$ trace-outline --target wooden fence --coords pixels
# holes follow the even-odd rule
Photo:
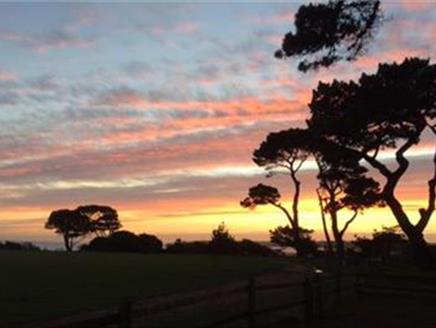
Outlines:
[[[354,288],[354,283],[347,286],[343,283],[346,276],[340,274],[328,276],[317,274],[310,278],[297,282],[262,283],[253,278],[245,282],[179,295],[172,295],[165,297],[123,302],[116,308],[105,311],[99,311],[82,315],[52,321],[39,325],[34,323],[30,327],[39,328],[91,328],[95,327],[118,328],[132,328],[137,320],[146,318],[149,316],[167,312],[184,307],[191,307],[210,300],[229,297],[237,294],[245,299],[245,309],[239,313],[213,321],[201,327],[204,328],[223,327],[232,323],[245,321],[245,326],[255,327],[257,316],[300,307],[303,311],[303,321],[310,322],[317,317],[322,317],[324,309],[324,298],[328,295],[333,296],[334,302],[340,302],[343,294],[346,289]],[[264,307],[259,306],[257,300],[265,292],[275,290],[289,290],[289,301],[276,305]],[[302,295],[292,294],[291,289],[299,288],[303,290]]]
[[[251,328],[256,326],[257,318],[261,315],[300,308],[303,320],[307,322],[323,317],[325,309],[330,306],[326,301],[340,303],[345,293],[351,290],[358,295],[389,295],[409,297],[430,297],[436,299],[436,277],[427,276],[400,275],[368,273],[355,275],[345,274],[328,275],[318,274],[304,280],[296,282],[263,282],[254,278],[242,283],[236,283],[205,290],[176,295],[171,295],[139,300],[122,302],[117,308],[102,311],[98,311],[50,321],[42,324],[33,323],[26,327],[39,328],[93,328],[97,327],[114,328],[133,328],[138,320],[143,320],[158,314],[164,315],[178,309],[189,309],[212,300],[227,298],[236,295],[242,296],[241,300],[243,310],[237,313],[217,319],[213,319],[207,324],[195,326],[205,328],[224,327],[232,323],[240,322]],[[274,291],[282,291],[290,296],[288,301],[270,306],[261,306],[258,301],[264,293]],[[301,289],[302,293],[295,292],[296,289]]]

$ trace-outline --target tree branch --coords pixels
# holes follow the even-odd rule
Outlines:
[[[331,254],[332,252],[332,248],[330,235],[328,230],[327,227],[325,215],[323,198],[322,197],[321,192],[321,188],[317,188],[316,191],[318,198],[319,204],[321,211],[321,216],[325,238],[327,243],[328,250]]]
[[[348,228],[350,224],[354,221],[358,214],[358,211],[356,210],[354,210],[354,212],[352,216],[345,224],[343,228],[340,232],[341,238],[345,232]]]
[[[307,159],[304,159],[300,160],[300,161],[296,168],[292,168],[292,169],[294,172],[298,172],[303,164],[306,160]]]
[[[295,192],[294,191],[294,196],[292,202],[293,220],[296,227],[298,229],[299,222],[298,221],[298,207],[300,192],[300,188],[301,182],[297,179],[296,175],[296,171],[291,171],[291,177],[294,184]]]
[[[409,138],[398,150],[396,153],[396,159],[399,166],[393,173],[400,176],[406,171],[409,165],[409,163],[408,159],[404,156],[405,152],[409,149],[415,144],[416,144],[416,137],[412,137],[414,138]]]
[[[388,177],[392,175],[392,172],[383,164],[375,158],[365,153],[362,153],[358,152],[362,157],[364,159],[373,167],[379,171],[383,176]]]
[[[287,217],[292,227],[295,228],[295,223],[292,217],[286,208],[284,207],[279,203],[270,202],[270,204],[271,204],[276,207],[283,211]]]
[[[436,187],[436,148],[435,151],[433,158],[434,170],[433,176],[428,182],[428,201],[427,208],[423,208],[419,209],[420,215],[420,219],[416,225],[416,228],[422,233],[426,227],[435,209]]]

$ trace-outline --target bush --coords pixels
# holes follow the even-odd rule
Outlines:
[[[351,243],[357,248],[357,254],[364,258],[369,258],[373,257],[386,259],[396,255],[403,255],[407,246],[407,241],[405,235],[400,230],[398,226],[394,226],[392,227],[382,227],[381,231],[375,230],[370,238],[355,236],[355,240]]]
[[[205,254],[209,253],[209,244],[210,243],[201,241],[187,242],[180,240],[182,239],[177,239],[174,243],[166,245],[166,251],[167,253],[176,254]]]
[[[41,249],[37,246],[29,242],[19,242],[5,241],[4,243],[0,242],[0,249],[9,250],[39,250]]]
[[[163,243],[156,236],[145,234],[137,235],[128,231],[118,231],[107,237],[95,237],[89,244],[82,247],[82,250],[87,251],[119,252],[148,253],[157,253],[162,251]]]
[[[272,230],[270,230],[270,241],[275,244],[284,247],[291,247],[298,251],[296,252],[302,256],[316,255],[318,247],[317,243],[311,237],[313,230],[306,229],[302,227],[299,227],[299,231],[298,233],[300,238],[297,242],[294,237],[294,232],[293,228],[288,225],[284,226],[279,226]]]
[[[178,238],[175,242],[166,246],[166,252],[172,254],[204,254],[227,255],[241,255],[264,256],[278,256],[276,252],[269,248],[260,244],[244,238],[242,241],[216,239],[209,242],[203,241],[185,242],[179,239]]]
[[[247,239],[243,239],[242,241],[238,243],[241,255],[247,255],[266,256],[278,256],[278,253],[268,247]]]

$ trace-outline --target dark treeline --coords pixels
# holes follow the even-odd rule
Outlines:
[[[33,251],[37,250],[37,251],[41,250],[39,247],[30,242],[21,242],[7,241],[3,241],[5,242],[0,242],[0,250],[20,250]]]
[[[128,231],[118,230],[104,236],[97,236],[88,242],[83,244],[77,249],[81,252],[98,252],[156,254],[197,254],[220,255],[269,256],[286,256],[280,248],[273,248],[247,239],[237,240],[231,235],[225,224],[221,223],[217,228],[212,231],[210,241],[185,241],[178,239],[172,243],[164,244],[157,236],[150,234],[136,234]],[[344,252],[350,260],[355,262],[364,259],[373,259],[385,262],[393,259],[398,260],[403,260],[409,256],[411,251],[405,235],[397,225],[392,227],[384,227],[379,231],[375,230],[370,237],[355,236],[351,242],[344,243]],[[313,240],[311,235],[314,231],[305,229],[301,231],[300,249],[304,257],[309,258],[329,257],[331,255],[326,244]],[[289,247],[296,249],[292,229],[288,226],[280,226],[270,231],[270,240],[271,244],[285,248]],[[0,243],[0,250],[41,251],[39,247],[29,242],[18,242],[6,241]],[[431,252],[436,255],[436,247],[431,245]]]
[[[216,254],[239,255],[275,256],[279,254],[268,247],[247,239],[244,239],[240,241],[236,241],[234,237],[229,232],[223,222],[216,229],[212,231],[211,240],[209,241],[200,241],[188,242],[178,239],[173,243],[167,245],[166,249],[167,253],[178,254]]]
[[[279,254],[267,247],[255,242],[245,239],[241,241],[236,241],[225,226],[223,222],[217,228],[213,230],[210,241],[183,241],[179,238],[173,243],[167,244],[164,249],[163,243],[157,236],[146,234],[141,234],[137,235],[131,232],[125,231],[117,231],[106,237],[96,237],[88,244],[82,246],[80,250],[85,251],[120,252],[149,253],[187,254],[206,254],[229,255],[246,255],[269,256],[275,256]]]

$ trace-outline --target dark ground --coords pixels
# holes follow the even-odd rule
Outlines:
[[[243,279],[270,271],[278,270],[284,266],[284,259],[234,256],[183,255],[159,255],[94,253],[37,252],[15,251],[0,251],[0,327],[12,327],[18,322],[31,322],[99,309],[111,308],[128,299],[145,298],[161,294],[184,292]]]

